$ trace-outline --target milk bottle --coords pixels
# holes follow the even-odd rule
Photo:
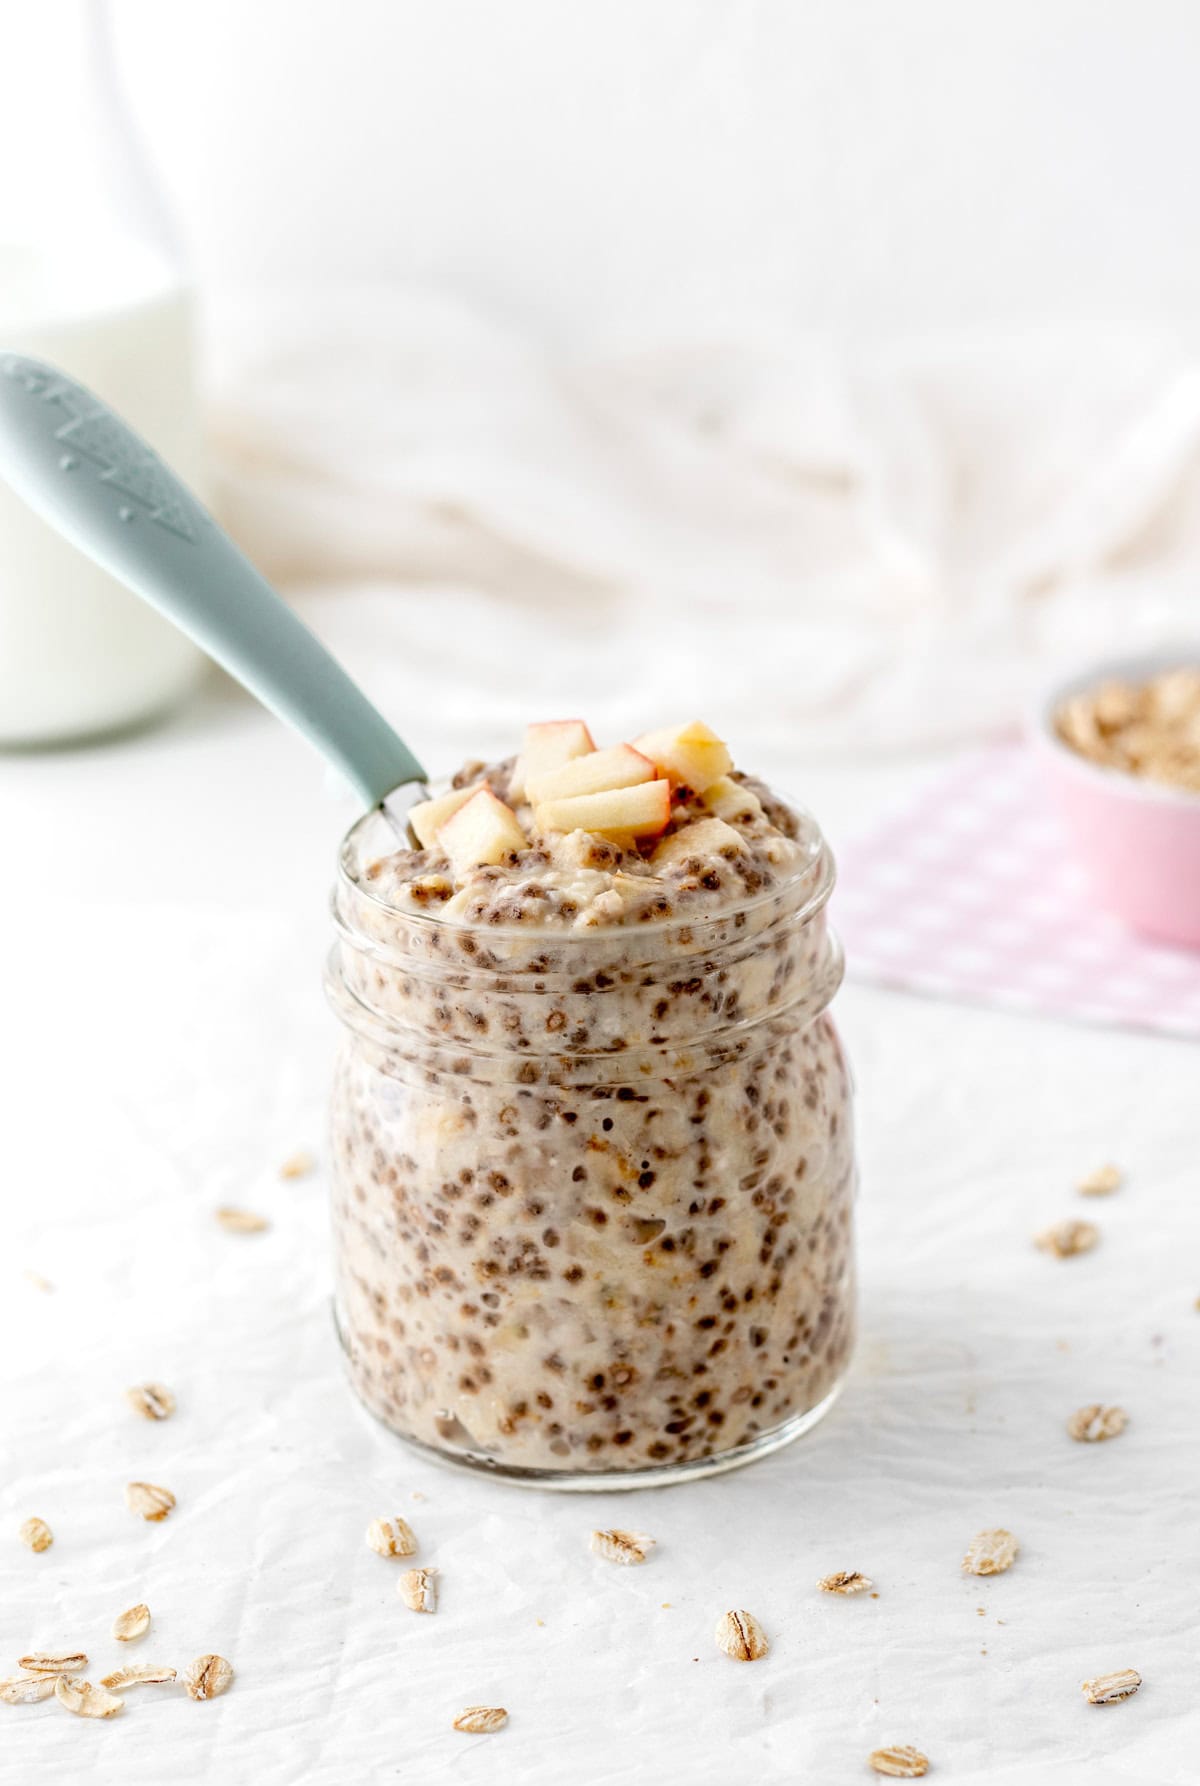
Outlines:
[[[16,27],[22,54],[5,56],[13,77],[0,119],[0,150],[7,172],[0,195],[0,345],[59,364],[121,412],[190,483],[200,473],[193,368],[192,298],[163,224],[162,213],[123,120],[112,77],[103,7],[95,0],[37,9]],[[80,739],[139,722],[163,710],[196,679],[202,659],[188,640],[60,537],[0,482],[0,747]],[[54,69],[53,121],[46,117],[46,96],[38,66]]]

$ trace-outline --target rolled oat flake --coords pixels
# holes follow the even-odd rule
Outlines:
[[[849,1597],[870,1591],[873,1585],[871,1579],[859,1571],[838,1571],[822,1578],[817,1584],[819,1590],[825,1593],[845,1597]]]
[[[759,1659],[767,1654],[769,1646],[766,1635],[754,1615],[744,1610],[731,1610],[723,1614],[717,1623],[714,1635],[718,1648],[735,1660],[748,1661]]]
[[[417,1541],[408,1523],[401,1517],[395,1516],[390,1518],[377,1518],[369,1523],[366,1533],[366,1543],[376,1554],[386,1557],[409,1557],[415,1555],[417,1550]]]
[[[1128,1417],[1124,1409],[1117,1406],[1106,1406],[1102,1404],[1088,1404],[1076,1411],[1067,1422],[1067,1431],[1072,1439],[1085,1443],[1104,1442],[1120,1435],[1128,1424]]]
[[[254,1212],[231,1206],[221,1206],[215,1212],[216,1221],[228,1232],[242,1234],[254,1234],[266,1231],[271,1226],[268,1219]]]
[[[24,1704],[37,1702],[54,1695],[57,1677],[53,1674],[30,1674],[13,1676],[0,1680],[0,1701],[11,1704]]]
[[[888,1745],[873,1752],[868,1759],[868,1765],[879,1775],[884,1777],[908,1779],[924,1777],[928,1772],[930,1764],[927,1757],[913,1746],[905,1745]]]
[[[1117,1702],[1130,1697],[1138,1691],[1142,1683],[1142,1678],[1136,1669],[1126,1668],[1082,1682],[1081,1689],[1088,1703],[1097,1705]]]
[[[507,1722],[508,1714],[506,1708],[498,1707],[472,1706],[464,1709],[453,1721],[453,1728],[459,1731],[471,1734],[491,1733],[499,1729]]]
[[[112,1634],[118,1641],[125,1642],[133,1641],[143,1636],[150,1626],[151,1620],[150,1609],[146,1603],[138,1603],[117,1616],[113,1623]]]
[[[153,1382],[145,1382],[126,1389],[126,1398],[134,1410],[144,1418],[159,1421],[169,1418],[176,1408],[175,1396],[164,1384]]]
[[[226,1692],[233,1681],[234,1673],[232,1666],[221,1656],[210,1653],[196,1658],[185,1672],[183,1679],[188,1696],[195,1700],[206,1700],[214,1698]]]
[[[121,1698],[81,1678],[58,1675],[55,1681],[55,1696],[66,1709],[79,1716],[93,1718],[106,1718],[116,1715],[122,1710],[124,1702]]]
[[[1095,1248],[1099,1241],[1099,1230],[1095,1224],[1081,1219],[1067,1219],[1039,1233],[1035,1238],[1034,1245],[1058,1259],[1064,1259],[1089,1252]]]
[[[437,1607],[437,1570],[429,1568],[416,1568],[403,1572],[397,1583],[397,1593],[409,1609],[419,1613],[434,1613]]]
[[[134,1481],[127,1484],[125,1493],[127,1505],[130,1511],[147,1521],[158,1522],[166,1518],[176,1504],[175,1496],[169,1489],[145,1482]]]
[[[982,1531],[971,1540],[962,1562],[962,1570],[980,1577],[1004,1573],[1011,1567],[1019,1551],[1019,1543],[1011,1532],[1003,1528],[995,1528]]]
[[[656,1540],[646,1534],[614,1528],[593,1531],[588,1542],[592,1553],[608,1561],[625,1566],[637,1565],[645,1562]]]
[[[87,1653],[80,1651],[62,1652],[32,1652],[19,1658],[18,1667],[32,1673],[55,1675],[75,1675],[88,1664]]]
[[[175,1668],[146,1664],[135,1664],[114,1671],[101,1679],[101,1686],[116,1691],[135,1685],[169,1684],[174,1682],[177,1677]]]

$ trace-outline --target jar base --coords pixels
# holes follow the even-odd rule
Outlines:
[[[845,1381],[845,1372],[817,1405],[747,1442],[719,1455],[679,1463],[618,1470],[537,1469],[505,1464],[484,1453],[451,1452],[397,1432],[368,1407],[350,1381],[357,1402],[373,1423],[398,1443],[431,1462],[454,1471],[502,1483],[564,1493],[610,1493],[671,1486],[736,1470],[787,1446],[814,1428],[836,1403]]]

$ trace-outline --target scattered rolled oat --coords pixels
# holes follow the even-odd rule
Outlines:
[[[506,1708],[496,1707],[473,1706],[466,1708],[453,1720],[453,1728],[466,1733],[475,1734],[495,1732],[507,1722],[508,1714]]]
[[[305,1150],[298,1150],[281,1164],[279,1171],[280,1179],[291,1180],[306,1176],[312,1172],[314,1164],[313,1156]]]
[[[11,1704],[22,1704],[33,1703],[50,1697],[55,1692],[56,1674],[23,1674],[0,1680],[0,1701]]]
[[[436,1569],[418,1568],[404,1572],[399,1579],[396,1590],[407,1607],[415,1612],[432,1613],[436,1611],[437,1602]]]
[[[963,1559],[962,1567],[966,1571],[978,1576],[988,1576],[1006,1572],[1014,1562],[1019,1550],[1018,1542],[1010,1532],[1002,1528],[983,1530],[973,1538]]]
[[[39,1517],[34,1516],[25,1520],[19,1528],[19,1538],[34,1552],[43,1552],[53,1544],[53,1534],[47,1523]]]
[[[817,1584],[819,1590],[831,1594],[843,1596],[850,1596],[869,1591],[873,1585],[872,1581],[860,1572],[839,1571],[822,1578]]]
[[[27,1269],[24,1273],[26,1280],[35,1288],[45,1293],[54,1293],[54,1284],[38,1272]]]
[[[60,1675],[55,1678],[55,1696],[66,1709],[79,1716],[94,1718],[106,1718],[116,1715],[122,1710],[124,1701],[106,1690],[80,1678]]]
[[[1130,1697],[1138,1691],[1142,1683],[1142,1678],[1137,1670],[1128,1667],[1081,1683],[1081,1689],[1087,1702],[1091,1704],[1102,1704],[1116,1702]]]
[[[165,1420],[175,1411],[176,1403],[173,1393],[164,1385],[152,1381],[129,1387],[124,1394],[134,1410],[145,1418],[157,1421]]]
[[[620,1529],[601,1529],[592,1532],[589,1539],[589,1547],[592,1553],[614,1563],[625,1565],[643,1564],[656,1541],[648,1535]]]
[[[176,1669],[144,1663],[123,1667],[103,1677],[100,1684],[107,1689],[118,1690],[141,1684],[171,1684],[177,1679]]]
[[[50,1675],[74,1675],[87,1665],[88,1658],[85,1652],[34,1652],[18,1658],[18,1666],[27,1672]]]
[[[1035,1246],[1060,1259],[1091,1251],[1099,1242],[1099,1231],[1094,1224],[1083,1220],[1069,1219],[1045,1230],[1035,1237]]]
[[[926,1776],[930,1765],[927,1757],[911,1745],[889,1745],[872,1752],[868,1759],[868,1765],[879,1775],[894,1778],[917,1778]]]
[[[756,1617],[744,1610],[734,1610],[723,1613],[717,1622],[714,1635],[718,1648],[734,1659],[748,1661],[762,1658],[768,1651],[768,1640]]]
[[[1101,1196],[1111,1194],[1119,1188],[1122,1182],[1122,1173],[1115,1165],[1106,1164],[1093,1171],[1080,1180],[1077,1187],[1080,1193],[1087,1196]]]
[[[166,1488],[145,1482],[136,1481],[126,1484],[125,1497],[130,1511],[148,1521],[157,1522],[165,1519],[176,1504],[175,1496]]]
[[[417,1550],[417,1540],[404,1518],[394,1517],[389,1519],[380,1518],[371,1521],[366,1532],[366,1543],[374,1552],[385,1557],[409,1557],[415,1555]]]
[[[115,1619],[112,1629],[112,1635],[119,1641],[126,1642],[138,1639],[150,1628],[151,1614],[148,1605],[144,1603],[138,1603],[125,1611]]]
[[[1119,1435],[1126,1428],[1128,1417],[1126,1412],[1118,1406],[1105,1406],[1101,1404],[1089,1404],[1076,1410],[1067,1422],[1067,1430],[1072,1439],[1082,1442],[1101,1442]]]
[[[194,1700],[206,1700],[214,1698],[226,1692],[233,1681],[234,1673],[232,1666],[221,1656],[209,1653],[196,1658],[185,1672],[183,1680],[188,1696]]]
[[[215,1216],[219,1224],[229,1232],[240,1233],[255,1233],[264,1231],[269,1228],[270,1224],[266,1217],[251,1212],[228,1206],[223,1206],[216,1209]]]

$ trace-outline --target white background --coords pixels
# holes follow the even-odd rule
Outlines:
[[[201,274],[214,301],[263,282],[287,285],[297,296],[336,281],[447,282],[557,339],[593,343],[732,333],[766,316],[841,335],[1090,319],[1192,320],[1200,308],[1200,239],[1192,226],[1200,125],[1194,92],[1200,16],[1188,0],[854,0],[833,5],[801,0],[384,0],[114,0],[120,47],[131,97],[183,214]]]

